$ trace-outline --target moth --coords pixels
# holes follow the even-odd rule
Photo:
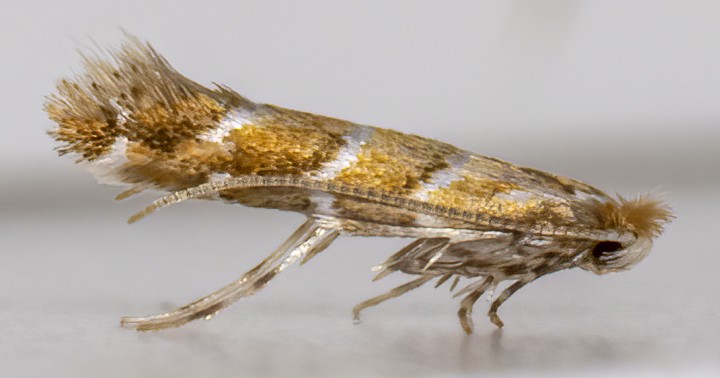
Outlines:
[[[56,92],[48,96],[45,109],[57,126],[48,133],[59,142],[59,155],[72,153],[104,183],[130,187],[116,198],[122,199],[151,188],[169,193],[129,219],[130,224],[160,208],[191,199],[220,200],[227,203],[297,212],[307,215],[307,221],[261,263],[234,282],[209,295],[170,312],[152,316],[123,318],[121,325],[139,330],[157,330],[182,325],[198,318],[209,318],[240,298],[253,295],[291,264],[306,262],[327,248],[340,235],[412,238],[411,242],[376,268],[376,280],[398,271],[417,277],[407,283],[357,305],[353,310],[356,319],[362,311],[437,279],[436,287],[452,279],[452,291],[461,277],[471,282],[454,294],[462,297],[458,314],[464,332],[473,332],[472,311],[476,300],[505,280],[512,283],[491,302],[488,315],[494,325],[504,326],[497,314],[499,307],[519,289],[544,275],[576,267],[600,274],[631,269],[649,253],[652,243],[672,216],[668,207],[658,200],[641,196],[634,199],[614,198],[582,182],[470,152],[436,140],[309,113],[253,102],[221,84],[211,90],[179,74],[148,44],[131,37],[122,47],[105,55],[84,56],[85,72],[58,84]]]

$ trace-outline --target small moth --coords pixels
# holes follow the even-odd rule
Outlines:
[[[104,183],[131,186],[116,198],[122,199],[150,188],[170,192],[128,220],[133,223],[155,210],[190,199],[211,199],[248,206],[301,212],[308,220],[265,260],[237,280],[207,296],[167,313],[144,317],[123,317],[122,325],[140,330],[156,330],[179,326],[196,319],[209,318],[238,299],[253,295],[296,260],[302,264],[326,249],[339,235],[405,237],[414,241],[376,267],[376,280],[398,271],[418,277],[388,292],[359,304],[352,310],[357,319],[360,312],[437,279],[436,287],[453,278],[452,291],[462,276],[472,282],[454,294],[463,297],[458,314],[464,332],[473,332],[472,311],[475,301],[503,281],[513,282],[492,301],[488,315],[495,325],[503,327],[497,309],[520,288],[546,274],[577,267],[599,274],[630,269],[649,253],[653,240],[672,217],[669,208],[657,200],[641,197],[634,199],[614,198],[582,182],[465,151],[452,145],[413,135],[265,104],[254,103],[223,85],[210,90],[177,73],[151,46],[132,38],[108,57],[84,57],[86,73],[58,83],[57,91],[48,97],[45,109],[57,126],[48,133],[60,143],[59,154],[73,153]]]

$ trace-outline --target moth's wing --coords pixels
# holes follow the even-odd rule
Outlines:
[[[380,199],[373,199],[362,196],[335,192],[321,188],[294,187],[286,186],[284,187],[257,187],[226,190],[222,192],[222,198],[232,203],[238,203],[252,207],[267,208],[298,212],[314,217],[319,216],[336,218],[337,222],[375,224],[399,227],[421,227],[471,229],[478,228],[474,224],[458,219],[454,219],[440,215],[435,215],[423,213],[415,209],[385,203]],[[390,203],[389,196],[385,196],[386,200]],[[352,190],[351,187],[344,190]],[[309,182],[303,185],[310,185]]]
[[[159,209],[191,199],[222,199],[231,203],[238,203],[248,206],[300,212],[312,217],[330,217],[338,219],[363,223],[374,223],[401,228],[414,226],[421,227],[459,228],[473,229],[474,225],[460,219],[434,214],[428,208],[425,212],[420,208],[425,205],[419,202],[407,203],[404,197],[386,193],[371,192],[364,188],[337,185],[324,181],[295,176],[267,176],[249,175],[213,181],[174,192],[160,198],[130,218],[129,222],[134,223]]]
[[[574,230],[560,222],[552,223],[552,216],[545,203],[539,204],[508,200],[508,205],[513,207],[504,218],[501,213],[491,216],[494,208],[477,209],[472,207],[473,203],[444,205],[415,199],[406,194],[380,192],[356,186],[340,185],[302,176],[266,176],[250,175],[215,181],[172,193],[159,199],[142,211],[131,217],[130,222],[134,222],[160,208],[193,198],[223,198],[228,201],[254,206],[296,211],[315,217],[320,216],[332,217],[340,220],[353,221],[408,228],[431,229],[487,231],[498,230],[531,235],[561,236],[594,240],[615,240],[620,236],[608,230],[595,230],[585,225]],[[376,236],[390,236],[385,230]],[[544,232],[547,223],[553,227]],[[525,210],[518,207],[528,205]],[[562,233],[560,227],[566,227]],[[364,235],[376,235],[371,232]],[[468,192],[458,192],[464,195]]]
[[[496,159],[472,154],[462,166],[453,167],[448,173],[454,179],[441,187],[434,187],[424,195],[431,206],[439,205],[457,208],[459,212],[466,212],[478,214],[477,219],[494,224],[501,228],[533,233],[570,234],[579,234],[590,231],[604,231],[598,216],[598,208],[607,203],[616,204],[616,201],[601,191],[579,181],[530,168],[521,167]]]

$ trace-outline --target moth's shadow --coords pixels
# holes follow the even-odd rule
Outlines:
[[[293,375],[306,376],[370,376],[385,375],[406,377],[459,375],[466,376],[485,373],[514,372],[557,372],[585,369],[589,366],[604,366],[641,360],[652,347],[650,341],[632,340],[625,336],[599,337],[597,332],[562,334],[540,326],[530,334],[518,329],[496,330],[481,327],[472,335],[466,337],[458,327],[431,327],[411,321],[406,324],[391,322],[365,322],[358,326],[348,327],[346,321],[337,322],[333,319],[312,319],[299,323],[296,316],[292,324],[284,315],[268,315],[261,321],[232,326],[230,319],[222,324],[192,325],[181,329],[147,335],[146,339],[169,344],[174,349],[192,352],[196,361],[253,376]]]
[[[571,371],[589,366],[600,366],[615,365],[620,362],[631,362],[645,358],[647,351],[653,347],[641,341],[624,338],[598,337],[593,335],[563,334],[545,334],[535,333],[528,335],[511,330],[504,331],[497,329],[467,336],[455,334],[442,336],[424,341],[418,338],[411,338],[407,343],[434,343],[435,347],[425,349],[409,348],[391,357],[426,366],[429,372],[468,375],[497,372],[520,371],[546,372]]]
[[[637,358],[643,358],[637,342],[625,339],[600,338],[580,335],[524,335],[511,331],[505,331],[497,329],[488,334],[468,337],[461,341],[459,347],[459,365],[464,372],[502,371],[513,370],[549,371],[568,370],[589,366],[596,366],[604,364],[614,364],[621,360],[630,361]]]

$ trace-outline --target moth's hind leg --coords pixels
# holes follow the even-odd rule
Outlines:
[[[369,299],[360,303],[353,308],[353,316],[355,320],[359,320],[360,314],[366,308],[375,306],[389,299],[401,296],[407,292],[419,287],[436,277],[432,275],[426,275],[394,288],[386,293]]]
[[[428,263],[420,263],[425,259],[431,259],[431,256],[442,250],[448,245],[449,239],[445,238],[422,238],[414,241],[390,257],[380,265],[374,268],[377,273],[373,281],[378,280],[398,270],[408,273],[421,275],[421,277],[395,288],[384,294],[372,298],[360,303],[353,308],[354,319],[359,321],[359,316],[362,311],[369,307],[375,306],[389,299],[397,297],[424,284],[438,275],[437,273],[426,272],[425,267]]]
[[[373,268],[377,273],[373,280],[376,281],[383,278],[392,273],[399,270],[407,273],[424,275],[427,269],[428,263],[420,263],[426,260],[431,261],[438,252],[442,252],[449,242],[448,238],[422,238],[414,241],[391,256],[381,264]]]
[[[360,303],[353,308],[354,319],[359,320],[360,313],[365,309],[379,304],[392,298],[398,297],[414,289],[439,276],[441,277],[437,287],[452,276],[438,271],[427,269],[441,257],[446,248],[449,244],[450,239],[446,238],[421,238],[414,241],[391,256],[384,262],[373,269],[378,272],[373,280],[376,281],[396,271],[401,271],[410,274],[419,275],[421,277],[396,287],[384,294],[369,299]]]
[[[122,326],[136,329],[140,331],[156,330],[180,326],[195,319],[204,318],[208,319],[218,312],[241,298],[252,295],[261,289],[274,277],[294,262],[300,259],[306,260],[320,252],[330,244],[339,234],[336,230],[321,227],[316,220],[311,218],[297,230],[275,251],[262,262],[239,279],[211,294],[170,312],[146,317],[124,317],[121,321]]]

